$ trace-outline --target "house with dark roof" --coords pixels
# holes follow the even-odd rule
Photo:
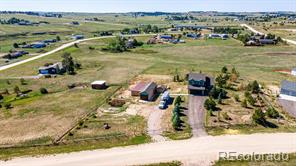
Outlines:
[[[31,48],[42,48],[46,47],[46,44],[43,42],[37,42],[32,44],[31,43]]]
[[[61,62],[58,62],[54,64],[49,64],[45,66],[40,67],[39,70],[39,74],[46,75],[52,75],[61,74],[63,71],[63,66]]]
[[[283,99],[287,100],[296,101],[296,82],[294,82],[285,80],[283,81],[282,81],[281,85],[280,94],[280,98]]]
[[[205,96],[206,94],[207,96],[209,92],[213,86],[213,78],[210,77],[204,74],[198,73],[190,73],[187,75],[188,79],[188,92],[189,94]]]

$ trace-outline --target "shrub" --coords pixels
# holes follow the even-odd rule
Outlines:
[[[1,93],[0,96],[0,101],[4,99],[3,95]]]
[[[11,103],[5,103],[4,106],[6,109],[10,109],[11,107]]]
[[[218,99],[220,95],[221,99],[223,99],[227,98],[227,91],[221,88],[219,88],[215,86],[214,86],[209,93],[209,96],[215,98],[213,99]]]
[[[242,107],[247,108],[248,107],[247,102],[247,101],[248,100],[244,99],[241,104]]]
[[[48,90],[45,88],[40,88],[40,93],[43,94],[48,94]]]
[[[261,109],[256,109],[252,116],[253,123],[254,121],[256,124],[265,125],[266,123],[265,115],[264,114]]]
[[[26,85],[26,83],[24,78],[21,78],[20,81],[21,85]]]
[[[232,120],[232,118],[226,113],[228,112],[224,112],[223,111],[222,116],[225,120]]]
[[[205,106],[206,110],[216,110],[216,103],[211,97],[207,99],[206,100],[204,104],[204,108]]]
[[[235,94],[234,97],[235,101],[238,102],[240,101],[239,95],[237,94]]]
[[[270,118],[274,118],[275,119],[279,117],[280,117],[280,116],[279,112],[272,107],[269,107],[266,112],[266,115]]]

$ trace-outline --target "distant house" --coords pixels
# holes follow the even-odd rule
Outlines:
[[[99,81],[95,81],[91,83],[92,90],[93,89],[106,89],[107,87],[106,81],[100,80]]]
[[[18,51],[11,53],[4,56],[3,57],[3,58],[10,59],[14,59],[22,56],[26,54],[29,54],[29,52],[25,51]]]
[[[151,82],[143,89],[145,90],[141,91],[140,95],[140,99],[143,100],[148,101],[152,101],[155,96],[156,92],[157,84],[153,82]]]
[[[46,75],[52,75],[61,74],[63,71],[63,66],[61,62],[58,62],[54,64],[48,64],[50,65],[43,66],[39,68],[39,74]]]
[[[220,34],[209,34],[208,38],[212,39],[213,38],[221,38]]]
[[[31,43],[31,48],[42,48],[46,47],[46,44],[43,42],[37,42],[32,44]]]
[[[276,41],[272,39],[259,39],[259,43],[264,45],[265,44],[276,44]]]
[[[190,33],[186,35],[187,38],[191,38],[196,39],[201,37],[201,34],[200,33],[196,34],[198,33]]]
[[[208,27],[206,26],[192,25],[176,25],[176,27],[175,25],[176,29],[180,30],[184,29],[191,30],[195,30],[208,29]]]
[[[81,24],[77,21],[72,21],[72,23],[70,24],[75,25],[79,25]]]
[[[212,88],[213,84],[213,79],[210,77],[203,74],[197,73],[189,73],[188,76],[188,90],[189,94],[197,95],[201,95],[202,96],[207,95],[211,88]]]
[[[285,80],[283,82],[282,80],[280,94],[280,98],[283,99],[287,100],[296,101],[296,82],[293,82]]]
[[[170,40],[174,38],[170,35],[160,35],[159,38],[161,39]]]
[[[296,68],[293,68],[291,71],[291,75],[296,76]]]
[[[209,34],[208,38],[212,39],[215,38],[220,38],[224,40],[228,39],[230,37],[226,34]]]
[[[50,43],[54,43],[58,41],[55,39],[48,39],[43,41],[43,42],[47,44]]]
[[[84,36],[82,35],[75,35],[71,37],[75,40],[84,39]]]

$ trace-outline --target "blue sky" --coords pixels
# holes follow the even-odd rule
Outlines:
[[[96,12],[100,13],[107,12],[119,12],[142,11],[160,11],[175,12],[198,11],[246,11],[250,12],[259,11],[296,11],[296,0],[0,0],[0,11],[6,10],[27,11],[53,11],[76,12]]]

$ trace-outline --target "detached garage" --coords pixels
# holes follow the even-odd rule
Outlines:
[[[101,80],[99,81],[95,81],[91,83],[91,85],[92,89],[96,89],[100,90],[105,89],[108,87],[106,83],[106,81]]]
[[[157,84],[153,82],[150,82],[140,94],[140,98],[141,100],[152,101],[155,96],[157,88]]]

